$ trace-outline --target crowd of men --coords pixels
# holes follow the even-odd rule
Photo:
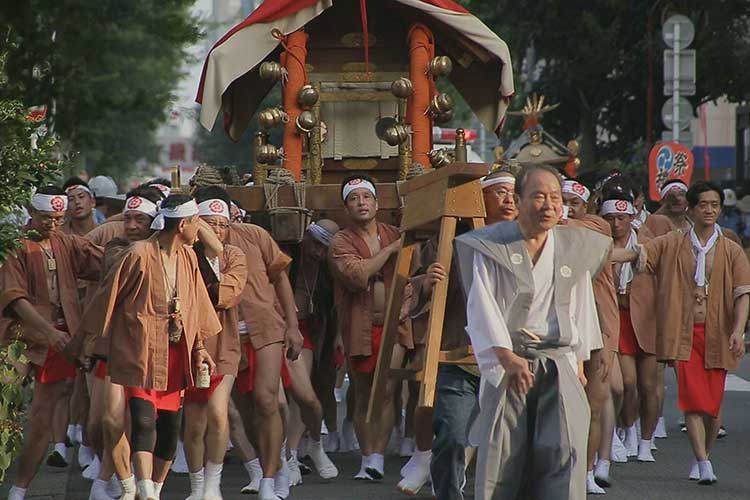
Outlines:
[[[123,211],[97,224],[94,193],[82,179],[72,177],[61,186],[39,186],[29,203],[27,232],[16,255],[0,266],[0,326],[5,342],[20,332],[26,351],[34,381],[25,439],[9,500],[22,500],[41,463],[67,468],[74,443],[84,476],[92,481],[90,500],[158,500],[171,468],[190,474],[189,500],[221,500],[222,467],[229,447],[240,457],[251,480],[241,493],[257,493],[261,500],[285,499],[308,471],[304,457],[321,477],[331,481],[340,474],[327,452],[359,449],[362,464],[354,479],[379,482],[386,474],[386,450],[406,414],[406,436],[399,452],[412,456],[400,472],[399,492],[413,496],[429,483],[439,500],[463,499],[467,465],[476,459],[475,499],[581,499],[613,485],[612,462],[654,462],[655,438],[667,437],[663,416],[665,369],[676,370],[679,402],[694,458],[688,477],[705,486],[717,481],[709,454],[721,431],[721,406],[727,370],[736,369],[744,353],[744,334],[750,307],[750,265],[736,234],[717,225],[725,193],[711,182],[668,181],[661,188],[661,207],[652,215],[646,209],[643,187],[620,175],[609,176],[593,189],[542,164],[514,172],[500,168],[480,180],[487,215],[483,229],[460,228],[450,269],[437,262],[437,238],[422,242],[400,310],[393,364],[419,363],[435,283],[449,280],[441,350],[472,346],[477,365],[440,365],[434,407],[415,408],[418,386],[392,378],[371,421],[366,415],[402,236],[397,227],[378,221],[378,193],[373,178],[355,173],[341,183],[341,199],[347,219],[343,228],[330,219],[311,223],[299,245],[282,249],[265,229],[245,221],[245,214],[220,186],[208,186],[174,194],[164,178],[144,184],[127,193]],[[337,390],[345,373],[349,381],[343,431],[337,428]]]

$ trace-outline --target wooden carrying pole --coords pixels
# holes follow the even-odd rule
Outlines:
[[[402,246],[398,256],[396,271],[389,295],[383,333],[383,337],[375,370],[367,415],[369,423],[378,402],[384,399],[388,378],[394,374],[404,372],[391,366],[394,345],[397,340],[397,331],[404,290],[409,278],[413,253],[418,246],[417,235],[438,226],[438,261],[448,270],[452,267],[453,245],[458,219],[468,219],[474,229],[483,226],[485,213],[479,178],[485,175],[489,167],[485,164],[455,164],[430,172],[406,182],[399,188],[405,203],[401,224]],[[422,371],[413,373],[413,378],[421,381],[418,407],[432,407],[434,402],[438,365],[442,363],[463,364],[475,364],[471,350],[441,351],[441,344],[447,294],[449,283],[447,277],[433,287],[425,346],[424,366]]]

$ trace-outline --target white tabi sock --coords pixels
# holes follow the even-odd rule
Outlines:
[[[59,442],[54,444],[54,451],[58,452],[63,458],[67,460],[67,448],[64,442]]]
[[[160,500],[160,494],[164,484],[163,482],[153,482],[154,493],[155,497],[154,495],[155,500]]]
[[[204,471],[204,500],[214,500],[221,499],[220,485],[222,476],[223,464],[219,462],[219,464],[208,461],[207,460]]]
[[[203,468],[195,472],[190,472],[189,477],[191,493],[187,500],[202,500],[204,493],[204,470]]]
[[[131,475],[130,477],[122,480],[120,480],[121,486],[124,494],[135,494],[137,490],[136,487],[135,476]]]
[[[154,486],[152,479],[145,479],[143,480],[137,480],[136,484],[136,488],[137,494],[141,500],[146,500],[155,499]]]
[[[24,500],[26,493],[27,489],[18,487],[13,485],[10,490],[8,496],[8,500]]]
[[[309,445],[309,455],[320,477],[324,479],[332,479],[338,476],[338,470],[334,464],[327,455],[323,448],[322,442],[310,440]]]

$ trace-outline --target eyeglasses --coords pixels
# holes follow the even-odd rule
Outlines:
[[[229,224],[214,221],[210,221],[206,220],[206,222],[210,227],[214,228],[223,229],[225,230],[229,228]]]
[[[489,190],[488,193],[498,197],[499,199],[513,198],[515,195],[514,191],[502,188],[501,189],[493,190]]]

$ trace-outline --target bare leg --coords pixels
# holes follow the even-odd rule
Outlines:
[[[15,486],[27,488],[36,474],[39,465],[45,456],[52,433],[52,425],[54,417],[54,411],[59,405],[67,390],[65,381],[48,384],[35,383],[32,403],[29,411],[28,432],[24,440],[24,445],[20,454],[18,471],[16,475]]]
[[[721,416],[715,418],[708,415],[703,415],[703,421],[706,435],[705,440],[706,456],[710,455],[710,453],[718,437],[719,429],[721,425]]]
[[[279,409],[279,387],[282,358],[282,343],[275,343],[266,346],[256,351],[256,366],[253,396],[255,404],[255,427],[257,428],[258,450],[265,479],[274,477],[280,466],[280,455],[283,439],[283,425]]]
[[[638,406],[637,379],[636,360],[634,356],[624,355],[619,356],[623,380],[624,396],[622,412],[623,423],[626,428],[634,425],[638,415]]]
[[[323,409],[323,416],[327,429],[331,432],[335,432],[338,430],[337,423],[337,404],[334,392],[337,376],[337,371],[331,359],[322,359],[311,377],[314,389]]]
[[[637,359],[638,383],[639,400],[640,404],[641,434],[643,440],[650,440],[653,434],[658,417],[659,402],[657,390],[658,384],[658,364],[654,355],[639,355]]]
[[[322,407],[311,384],[310,375],[312,368],[313,355],[312,351],[305,349],[297,360],[293,362],[287,362],[292,380],[291,393],[299,408],[299,416],[305,425],[301,427],[290,421],[290,430],[289,449],[296,449],[306,427],[312,441],[319,441],[322,418],[323,414]]]
[[[57,403],[54,410],[54,414],[52,422],[53,442],[58,443],[66,442],[67,432],[67,428],[70,414],[69,410],[73,385],[73,380],[60,382],[64,388],[64,393]]]
[[[250,442],[246,433],[242,417],[235,404],[233,399],[230,397],[228,407],[228,416],[230,437],[234,446],[234,450],[237,454],[243,463],[248,462],[256,458],[255,450]]]
[[[687,432],[695,457],[697,461],[704,461],[708,459],[707,448],[708,436],[703,413],[698,413],[691,412],[685,413],[685,417],[687,426]]]
[[[601,356],[610,354],[600,349],[592,352],[590,360],[584,364],[585,375],[588,381],[585,390],[591,411],[589,434],[587,452],[587,463],[590,471],[593,467],[594,457],[600,445],[602,428],[601,423],[601,419],[602,409],[607,398],[609,390],[609,386],[608,381],[602,379],[598,372],[599,365]]]
[[[234,383],[234,376],[226,375],[213,394],[208,404],[208,426],[211,430],[206,437],[206,460],[217,464],[223,463],[226,452],[229,436],[228,413],[228,406],[232,387]]]
[[[105,451],[104,455],[110,459],[115,472],[119,479],[123,480],[132,476],[130,456],[130,445],[126,436],[127,422],[125,407],[125,396],[122,386],[111,383],[110,378],[106,377],[103,390],[106,403],[102,415],[103,444]]]
[[[613,359],[613,364],[610,373],[610,388],[614,412],[614,422],[613,424],[617,422],[617,419],[621,412],[624,400],[624,391],[622,373],[618,354]]]
[[[189,472],[195,473],[199,471],[204,467],[205,455],[205,442],[208,417],[208,403],[200,403],[192,402],[185,405],[185,422],[186,426],[184,434],[184,446]]]

